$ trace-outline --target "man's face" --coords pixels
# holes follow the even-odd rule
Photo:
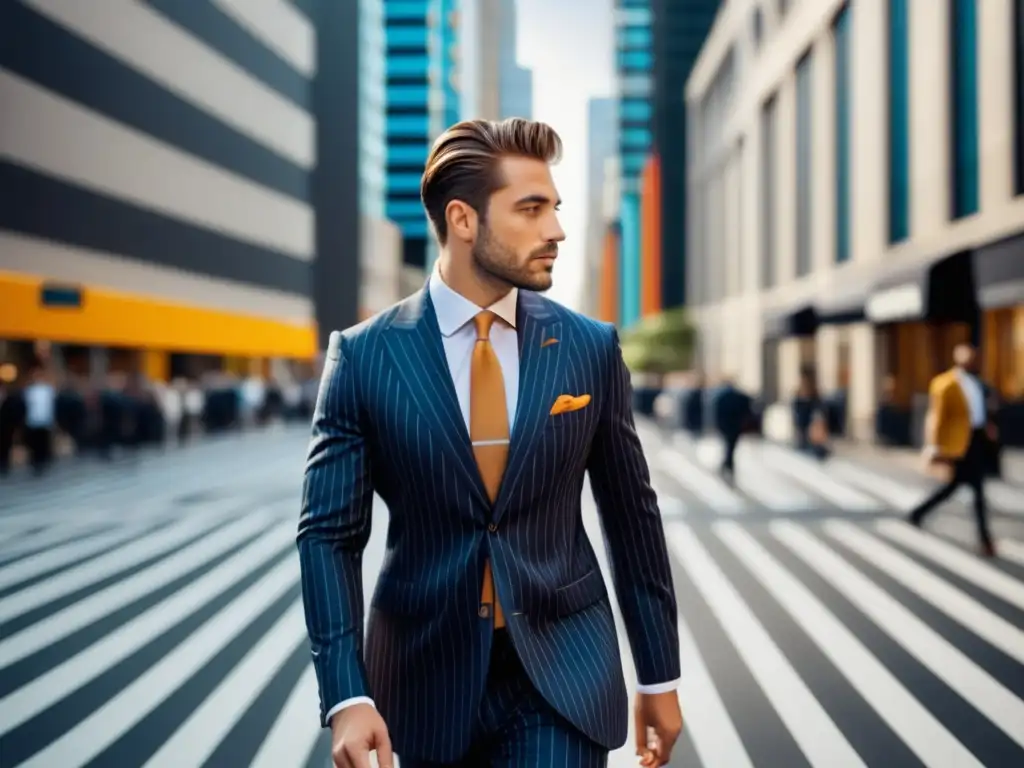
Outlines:
[[[481,220],[478,236],[472,251],[474,263],[480,270],[517,288],[535,291],[546,291],[552,286],[552,272],[558,249],[558,243],[566,239],[557,217],[560,202],[547,162],[528,158],[512,157],[501,160],[501,169],[506,185],[491,197],[485,216]]]

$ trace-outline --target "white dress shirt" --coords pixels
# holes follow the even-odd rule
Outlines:
[[[957,379],[968,405],[971,424],[972,428],[979,429],[985,426],[987,419],[987,411],[984,390],[978,378],[960,368],[956,368]]]
[[[482,309],[446,285],[436,266],[429,280],[429,294],[436,314],[448,366],[461,409],[468,429],[470,422],[471,359],[476,340],[476,331],[472,320]],[[517,410],[519,384],[519,355],[516,316],[518,290],[514,287],[508,294],[487,308],[499,317],[491,327],[489,337],[502,369],[510,432],[514,424]],[[636,687],[639,693],[658,693],[676,690],[679,680],[670,682]],[[329,710],[327,719],[345,707],[360,703],[374,704],[369,697],[355,697],[341,702]]]
[[[37,382],[29,385],[25,388],[23,396],[26,408],[25,423],[28,428],[39,429],[51,429],[55,422],[55,412],[56,390],[51,384],[44,382]]]

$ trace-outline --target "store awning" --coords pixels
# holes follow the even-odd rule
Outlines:
[[[876,324],[917,321],[956,322],[972,323],[976,318],[978,304],[975,294],[972,251],[962,251],[949,255],[937,256],[910,266],[899,267],[882,276],[872,287],[865,307],[867,319]]]
[[[789,337],[803,337],[815,335],[818,325],[818,316],[815,307],[808,302],[783,309],[776,309],[766,313],[763,320],[764,328],[764,336],[765,340],[781,339]]]
[[[975,250],[975,279],[979,304],[985,308],[998,308],[1024,304],[1024,235],[1017,235]]]

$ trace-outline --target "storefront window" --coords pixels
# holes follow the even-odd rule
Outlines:
[[[1017,400],[1024,399],[1024,307],[990,310],[985,313],[983,344],[983,374],[986,381],[998,389],[1002,397],[1008,400]]]
[[[900,407],[909,407],[916,396],[927,394],[932,378],[952,365],[953,350],[955,345],[970,342],[970,328],[965,324],[928,324],[919,322],[888,326],[882,331],[886,335],[887,365],[882,377],[891,377],[893,404]]]

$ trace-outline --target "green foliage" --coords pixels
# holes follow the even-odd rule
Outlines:
[[[634,372],[663,374],[691,369],[696,345],[696,331],[684,308],[675,308],[656,315],[645,318],[621,333],[623,357],[628,367]]]

